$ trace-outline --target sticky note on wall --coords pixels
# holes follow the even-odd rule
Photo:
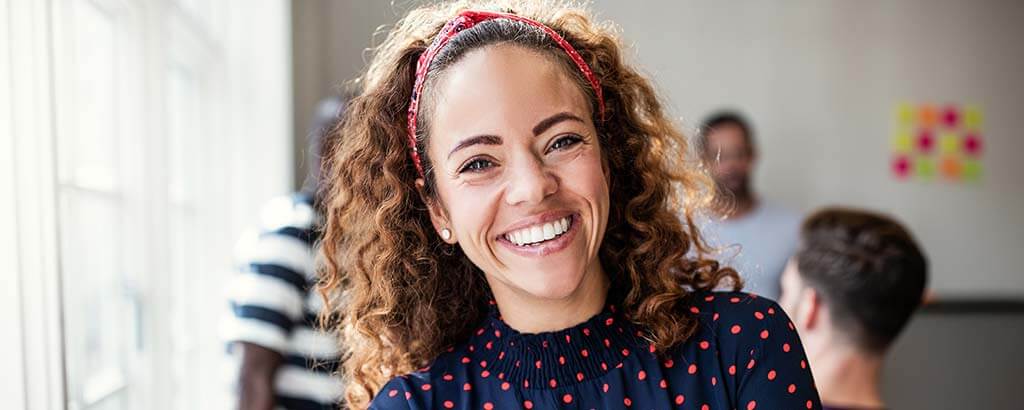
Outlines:
[[[893,118],[894,127],[890,139],[891,154],[890,171],[895,178],[902,180],[965,182],[978,181],[983,173],[982,156],[984,151],[983,126],[983,114],[978,106],[970,104],[963,105],[922,103],[918,104],[902,103],[895,107]]]

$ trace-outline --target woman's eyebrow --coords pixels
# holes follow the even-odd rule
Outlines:
[[[560,112],[549,117],[539,122],[533,129],[534,136],[538,136],[553,126],[564,121],[576,121],[582,123],[585,121],[570,112]]]
[[[477,144],[492,145],[501,145],[502,141],[501,137],[493,135],[480,135],[468,138],[461,141],[448,153],[448,160],[456,152],[460,150]]]

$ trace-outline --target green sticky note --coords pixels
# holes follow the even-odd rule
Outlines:
[[[980,179],[982,174],[982,167],[980,161],[974,160],[966,160],[963,165],[963,173],[962,173],[964,180],[971,181],[976,181]]]
[[[918,157],[915,162],[916,171],[917,177],[924,179],[930,179],[934,176],[935,172],[935,166],[934,162],[931,158],[923,157]]]
[[[961,146],[960,139],[956,134],[950,133],[943,133],[940,137],[939,141],[940,145],[940,151],[945,154],[953,154],[958,152]]]
[[[893,135],[892,140],[892,148],[895,153],[909,153],[912,148],[912,139],[910,133],[906,131],[899,131]]]

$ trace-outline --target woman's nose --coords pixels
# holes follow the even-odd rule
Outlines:
[[[509,188],[506,194],[506,202],[510,205],[528,204],[532,205],[540,203],[548,196],[556,192],[558,188],[558,179],[536,156],[530,155],[515,163],[509,171]]]

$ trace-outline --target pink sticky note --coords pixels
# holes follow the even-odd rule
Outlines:
[[[918,134],[917,143],[918,150],[924,153],[929,153],[933,148],[935,144],[934,138],[931,132],[927,130],[923,130]]]
[[[942,122],[946,127],[950,128],[954,128],[956,127],[960,117],[958,111],[955,106],[950,105],[944,108],[942,112],[941,118]]]
[[[963,144],[963,148],[965,152],[972,156],[980,156],[982,149],[982,141],[979,134],[971,133],[965,137]]]
[[[892,170],[895,176],[900,179],[905,179],[909,174],[911,166],[910,161],[908,157],[904,155],[898,155],[893,159],[892,166]]]

